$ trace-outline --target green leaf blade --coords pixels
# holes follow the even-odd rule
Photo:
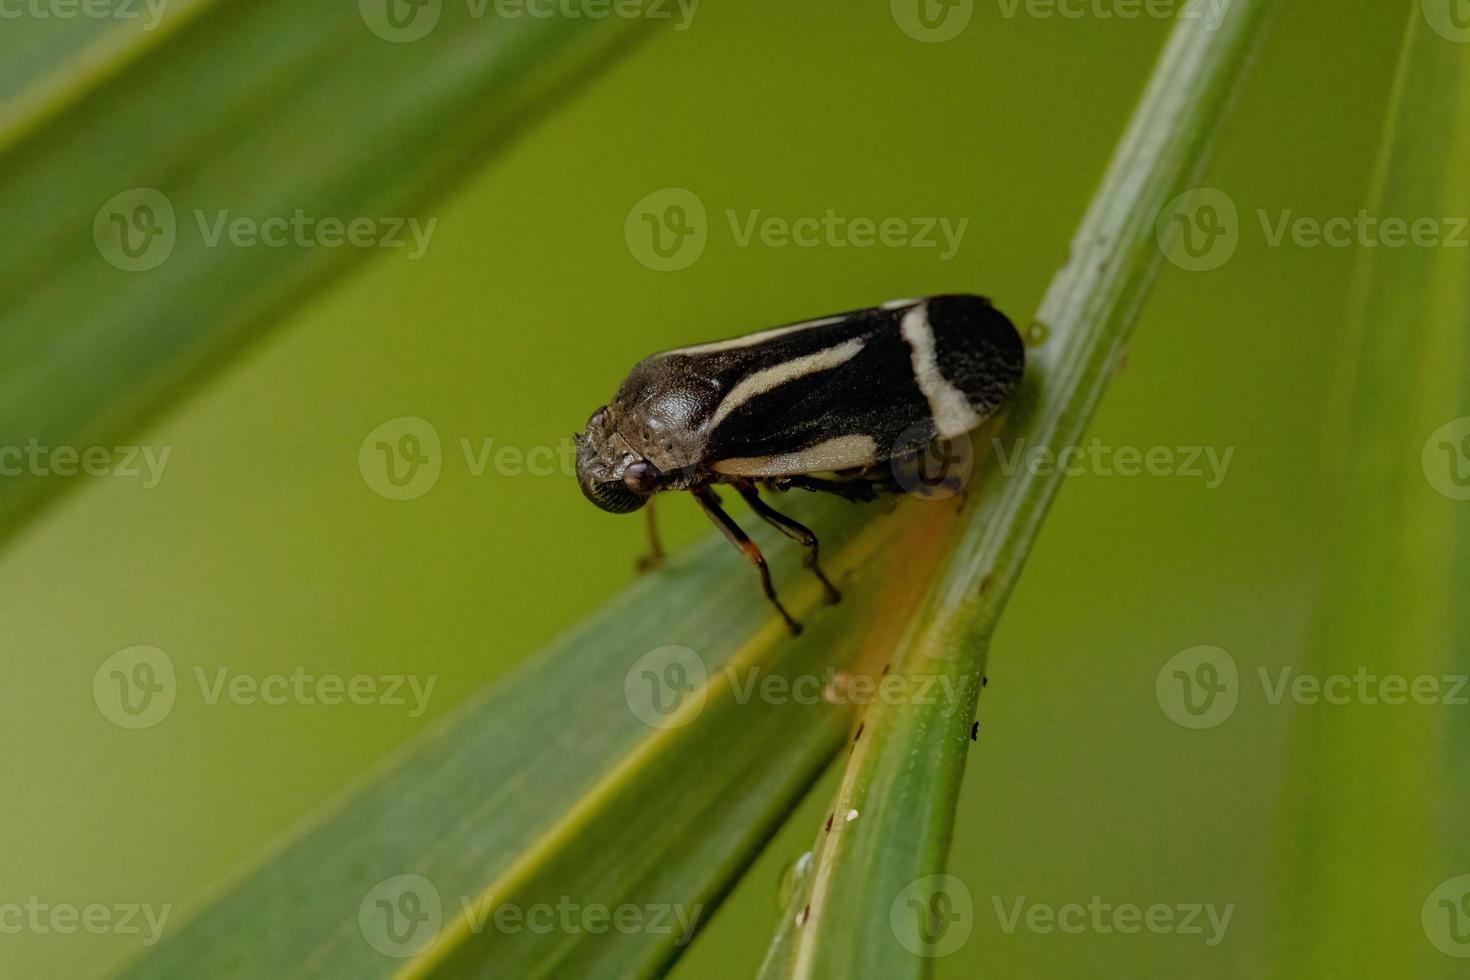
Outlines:
[[[943,699],[875,704],[865,715],[864,739],[845,770],[833,810],[852,817],[819,839],[811,883],[783,920],[763,969],[763,977],[920,977],[943,950],[950,923],[976,914],[973,898],[942,874],[992,632],[1062,478],[1058,471],[1002,473],[989,458],[944,569],[905,640],[894,666],[911,686],[938,679],[955,694]],[[1272,5],[1268,0],[1237,0],[1215,26],[1184,18],[1178,23],[1087,215],[1074,238],[1068,264],[1056,275],[1035,319],[1048,339],[1028,354],[1028,382],[1005,422],[1004,441],[1049,449],[1053,459],[1080,440],[1111,375],[1161,257],[1154,233],[1158,215],[1200,167]]]
[[[515,18],[475,17],[469,5],[446,5],[433,31],[418,41],[397,44],[373,33],[354,3],[312,6],[269,0],[250,4],[179,4],[156,33],[115,42],[122,49],[99,54],[83,89],[57,91],[48,76],[17,96],[0,125],[0,207],[24,233],[0,241],[0,444],[98,445],[167,406],[180,392],[325,282],[373,254],[405,255],[418,244],[404,227],[393,236],[401,245],[365,247],[344,244],[341,231],[321,237],[321,222],[371,219],[383,239],[394,221],[433,221],[425,206],[466,174],[474,161],[505,143],[546,104],[569,91],[644,32],[640,18]],[[22,475],[0,486],[0,535],[13,533],[26,512],[46,502],[58,482]],[[230,224],[237,219],[294,221],[298,213],[311,224],[275,232],[272,244],[235,244]],[[122,251],[116,220],[145,222],[129,234],[147,243],[136,267]],[[61,46],[46,50],[63,73],[73,52]]]
[[[1469,885],[1438,895],[1436,890],[1470,872],[1463,816],[1470,799],[1464,749],[1470,732],[1449,688],[1470,672],[1470,610],[1464,599],[1470,578],[1470,506],[1463,488],[1465,452],[1470,448],[1470,271],[1463,248],[1384,245],[1364,251],[1342,362],[1343,385],[1334,415],[1338,435],[1329,467],[1322,594],[1314,637],[1303,652],[1302,674],[1376,678],[1363,698],[1354,690],[1350,703],[1299,711],[1293,718],[1293,778],[1282,808],[1279,859],[1289,873],[1274,898],[1301,918],[1281,956],[1298,973],[1318,975],[1392,973],[1429,977],[1463,976],[1466,948],[1449,913]],[[1370,214],[1385,219],[1433,218],[1447,235],[1454,216],[1470,216],[1470,46],[1438,34],[1416,5],[1408,19]],[[1383,703],[1383,679],[1434,679],[1441,703]],[[1346,942],[1341,923],[1355,924]]]
[[[828,567],[849,592],[842,605],[824,608],[816,580],[805,573],[783,587],[783,596],[808,627],[800,638],[791,638],[761,596],[752,568],[722,538],[709,540],[656,575],[645,577],[588,622],[532,660],[505,684],[465,707],[390,760],[362,788],[251,869],[213,904],[123,974],[129,977],[442,977],[481,976],[488,970],[515,976],[652,975],[687,949],[687,929],[698,928],[837,751],[850,741],[856,707],[824,689],[828,679],[860,671],[876,673],[922,593],[863,570],[880,553],[923,575],[938,564],[937,548],[955,517],[952,507],[907,502],[886,514],[827,500],[797,511],[827,532]],[[692,691],[666,714],[654,707],[674,686],[646,686],[646,665],[659,681],[663,660],[647,658],[671,646]],[[558,909],[574,906],[572,926],[547,932],[520,921],[496,921],[498,910]],[[586,909],[641,909],[643,927],[629,931],[583,926]],[[407,928],[412,915],[433,908],[436,916],[417,933]],[[394,940],[387,917],[401,912],[401,940]]]

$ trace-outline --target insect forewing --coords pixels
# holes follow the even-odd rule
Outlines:
[[[661,355],[709,382],[694,414],[704,433],[702,461],[717,473],[733,476],[770,476],[867,466],[925,446],[936,436],[955,437],[976,428],[1011,394],[1021,375],[1025,353],[1011,322],[982,297],[955,295],[896,303]]]

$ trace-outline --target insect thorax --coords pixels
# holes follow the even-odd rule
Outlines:
[[[686,486],[705,462],[707,423],[712,407],[718,400],[719,390],[709,379],[691,370],[685,357],[657,355],[638,363],[620,388],[608,408],[608,424],[632,452],[653,463],[671,486]]]

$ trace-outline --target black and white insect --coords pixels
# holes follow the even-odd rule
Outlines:
[[[985,298],[964,294],[907,300],[655,354],[637,363],[608,404],[594,412],[576,441],[578,481],[585,496],[603,510],[622,514],[642,508],[657,491],[689,490],[710,518],[759,570],[763,589],[794,634],[801,628],[778,600],[761,550],[723,510],[712,486],[731,484],[759,517],[805,547],[805,565],[819,577],[831,602],[841,597],[818,564],[818,539],[811,530],[772,509],[761,497],[758,489],[826,491],[861,501],[893,486],[891,463],[925,450],[932,442],[966,435],[992,416],[1016,389],[1024,368],[1024,346],[1013,324]],[[650,510],[651,563],[662,557]]]

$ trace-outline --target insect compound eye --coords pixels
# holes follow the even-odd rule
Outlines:
[[[602,427],[606,417],[606,407],[605,406],[596,410],[588,419],[586,425],[586,430],[591,431]]]
[[[638,460],[628,465],[625,469],[623,475],[623,483],[631,490],[638,494],[645,495],[651,494],[657,487],[658,479],[658,473],[652,464],[643,460]]]
[[[648,496],[631,491],[622,481],[586,481],[579,483],[585,496],[600,509],[612,513],[627,513],[638,510],[647,502]]]

